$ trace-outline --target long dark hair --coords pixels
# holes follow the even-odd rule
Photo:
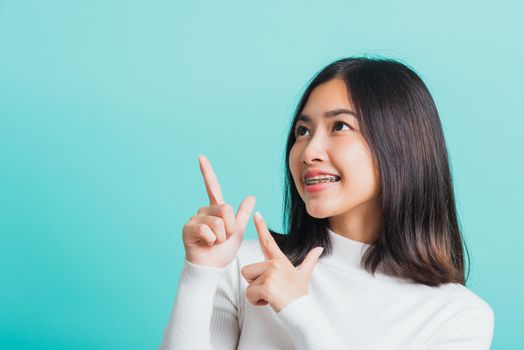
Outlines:
[[[310,81],[297,106],[290,126],[285,154],[285,173],[283,215],[285,235],[270,230],[281,249],[295,266],[301,263],[311,249],[318,246],[324,246],[323,256],[331,254],[332,247],[328,232],[328,218],[315,218],[309,215],[295,185],[289,166],[289,153],[295,141],[294,126],[311,93],[315,87],[337,77],[345,82],[350,98],[354,105],[362,134],[380,171],[380,187],[381,225],[376,239],[363,255],[361,265],[373,275],[377,269],[387,274],[430,286],[437,286],[444,283],[459,283],[465,286],[463,243],[469,260],[469,254],[463,241],[458,223],[447,150],[440,120],[435,104],[427,88],[420,77],[408,66],[396,60],[384,58],[352,57],[338,60],[326,66]]]

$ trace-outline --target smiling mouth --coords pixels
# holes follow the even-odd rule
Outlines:
[[[305,182],[306,186],[313,185],[320,183],[331,182],[336,182],[340,181],[340,177],[339,176],[325,175],[327,176],[323,176],[307,177],[305,178]]]

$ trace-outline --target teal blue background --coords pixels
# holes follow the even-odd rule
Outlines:
[[[397,58],[411,65],[427,83],[439,109],[450,153],[460,219],[472,257],[469,288],[486,300],[494,309],[496,319],[493,349],[524,349],[522,317],[524,313],[523,248],[524,110],[522,95],[524,51],[524,3],[520,1],[479,2],[359,1],[184,2],[163,0],[141,1],[0,1],[0,348],[5,349],[147,349],[158,347],[174,300],[184,253],[181,238],[182,226],[207,200],[197,161],[198,152],[209,157],[221,182],[226,201],[237,207],[246,195],[256,195],[258,208],[274,229],[281,229],[283,144],[291,114],[308,80],[324,65],[344,56],[364,54]],[[257,237],[251,220],[246,237]]]

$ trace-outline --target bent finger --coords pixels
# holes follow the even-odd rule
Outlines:
[[[210,227],[210,228],[216,236],[217,238],[217,243],[221,243],[225,241],[226,240],[225,225],[223,220],[219,217],[211,216],[201,214],[199,215],[203,215],[201,219],[201,222],[206,224],[206,225]]]
[[[256,263],[255,264],[245,265],[241,270],[242,275],[249,281],[252,281],[256,279],[264,273],[268,268],[269,267],[266,261],[262,262]]]
[[[224,221],[225,227],[226,237],[228,238],[236,231],[237,227],[236,219],[234,215],[234,211],[233,207],[229,204],[222,204],[218,205],[212,205],[203,207],[198,210],[198,213],[216,217],[220,217]]]

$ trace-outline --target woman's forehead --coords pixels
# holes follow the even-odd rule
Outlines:
[[[333,79],[315,87],[309,96],[303,109],[301,114],[314,118],[322,117],[326,112],[334,110],[343,109],[355,112],[353,106],[348,96],[348,91],[346,85],[342,79]]]

